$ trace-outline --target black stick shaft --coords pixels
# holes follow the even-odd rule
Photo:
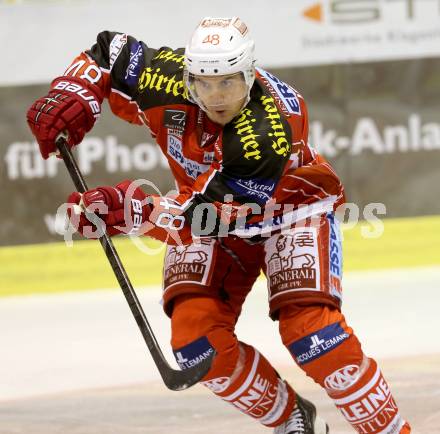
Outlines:
[[[204,362],[184,371],[176,370],[170,367],[163,354],[127,274],[116,250],[108,234],[104,230],[104,233],[99,239],[105,253],[127,301],[129,306],[159,371],[167,387],[173,390],[181,390],[189,387],[199,381],[209,370],[212,358],[204,360]],[[78,192],[83,193],[89,189],[71,152],[64,138],[62,137],[57,140],[57,145],[67,169]]]

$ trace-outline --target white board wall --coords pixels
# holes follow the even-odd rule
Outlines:
[[[38,0],[28,1],[0,0],[0,29],[1,51],[0,85],[33,84],[47,82],[62,72],[76,54],[87,48],[93,43],[98,32],[105,29],[126,32],[142,40],[152,47],[166,45],[177,47],[184,45],[192,30],[203,16],[240,16],[249,26],[256,42],[259,64],[268,67],[294,66],[440,56],[440,6],[438,0],[276,0],[224,0],[220,2],[168,0],[120,0]]]

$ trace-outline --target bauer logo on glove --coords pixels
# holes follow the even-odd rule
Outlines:
[[[121,233],[128,234],[132,234],[137,233],[144,223],[148,223],[148,218],[151,212],[150,197],[137,187],[132,182],[127,180],[117,185],[116,187],[108,186],[99,187],[88,191],[82,194],[75,192],[71,193],[66,202],[70,205],[68,208],[68,215],[71,222],[80,234],[87,238],[95,239],[103,235],[104,229],[110,237]]]
[[[46,160],[52,153],[57,153],[56,140],[60,133],[67,132],[68,136],[67,144],[72,147],[80,143],[87,132],[91,130],[101,111],[101,104],[103,99],[102,92],[97,86],[75,77],[66,76],[55,79],[52,83],[52,88],[46,97],[38,98],[27,112],[27,122],[39,145],[41,154]]]

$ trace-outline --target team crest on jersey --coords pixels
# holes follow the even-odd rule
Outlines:
[[[301,115],[301,109],[297,92],[289,85],[285,83],[280,80],[275,76],[264,70],[260,68],[256,68],[269,91],[272,96],[273,97],[284,114],[289,115],[294,114]]]

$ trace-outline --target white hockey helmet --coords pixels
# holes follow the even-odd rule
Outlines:
[[[195,91],[194,78],[198,76],[217,76],[237,74],[241,74],[246,84],[245,93],[240,98],[245,97],[245,106],[249,100],[249,94],[255,79],[254,58],[254,42],[251,38],[246,24],[237,17],[227,18],[220,18],[204,17],[193,33],[189,42],[185,49],[185,57],[184,80],[189,92],[190,99],[203,109],[204,105]]]

